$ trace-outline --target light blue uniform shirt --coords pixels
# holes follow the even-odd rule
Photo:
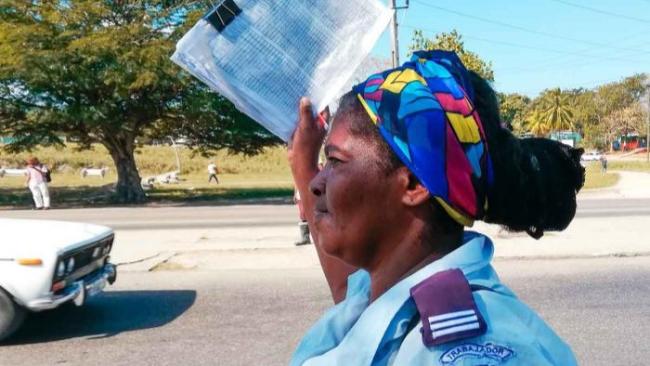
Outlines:
[[[396,284],[369,305],[370,277],[366,271],[360,270],[349,276],[346,299],[328,310],[322,318],[309,330],[300,343],[291,360],[291,366],[376,365],[432,365],[455,366],[529,365],[554,365],[569,366],[577,364],[571,350],[535,312],[518,300],[514,294],[500,282],[490,263],[493,256],[494,248],[489,238],[474,232],[465,232],[464,244],[446,256],[428,265]],[[485,289],[472,292],[475,303],[487,325],[487,332],[477,337],[463,339],[430,347],[424,345],[421,332],[420,316],[410,293],[410,289],[436,273],[455,268],[461,269],[470,284]]]

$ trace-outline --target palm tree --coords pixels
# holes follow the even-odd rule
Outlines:
[[[540,112],[535,109],[526,119],[526,127],[529,131],[529,132],[538,137],[542,137],[547,135],[551,130],[551,128],[547,122],[542,116]]]
[[[558,131],[565,130],[573,130],[573,113],[568,95],[563,93],[559,88],[556,88],[545,92],[542,96],[540,106],[540,117],[544,120],[546,125],[552,130]]]

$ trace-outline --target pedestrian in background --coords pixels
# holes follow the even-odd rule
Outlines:
[[[297,246],[311,244],[310,232],[308,224],[302,203],[298,189],[296,188],[294,191],[294,202],[298,208],[299,212],[299,216],[300,220],[298,224],[299,230],[300,235],[299,240],[294,243]]]
[[[601,173],[605,174],[606,172],[607,174],[607,168],[608,162],[606,157],[605,154],[603,154],[600,159],[601,165]]]
[[[47,184],[51,179],[49,177],[49,171],[47,167],[39,162],[39,161],[36,157],[32,157],[27,160],[26,184],[29,188],[32,194],[36,209],[44,209],[46,210],[50,208],[50,199],[49,190]]]
[[[213,177],[217,184],[219,184],[219,181],[217,175],[217,166],[214,162],[210,162],[207,168],[209,176],[208,183],[209,183],[212,181]]]

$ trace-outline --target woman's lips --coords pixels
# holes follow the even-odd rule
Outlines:
[[[314,211],[314,215],[317,216],[321,216],[325,215],[329,213],[327,210],[323,210],[315,209]]]
[[[316,219],[318,219],[329,213],[326,206],[322,203],[317,202],[314,208],[314,215]]]
[[[315,204],[314,208],[314,212],[317,213],[326,213],[328,212],[327,205],[322,201],[317,201]]]

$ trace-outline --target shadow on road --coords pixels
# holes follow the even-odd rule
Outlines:
[[[67,305],[57,309],[40,313],[30,314],[19,331],[4,344],[11,345],[47,342],[78,337],[86,337],[90,339],[96,339],[110,337],[125,332],[159,327],[171,322],[188,310],[194,304],[196,297],[196,291],[190,290],[169,290],[167,291],[112,291],[103,293],[91,299],[82,307]]]

